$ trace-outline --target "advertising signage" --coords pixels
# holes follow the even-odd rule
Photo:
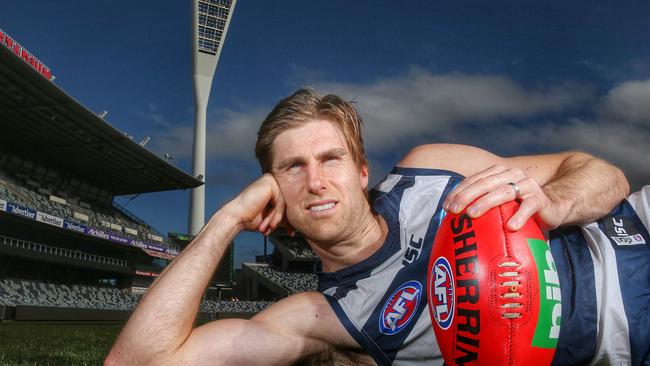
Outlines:
[[[28,51],[24,48],[10,36],[1,29],[0,30],[0,43],[10,50],[15,54],[22,59],[49,80],[53,80],[54,78],[50,69]]]
[[[116,243],[140,248],[148,254],[157,257],[168,259],[172,259],[179,254],[178,250],[140,241],[141,240],[124,237],[116,233],[90,227],[80,224],[49,214],[31,209],[15,203],[0,199],[0,211],[5,211],[11,214],[62,228],[82,234],[110,241]]]

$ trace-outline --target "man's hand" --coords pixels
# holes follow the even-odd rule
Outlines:
[[[606,214],[629,194],[629,185],[621,170],[603,160],[581,152],[571,152],[503,158],[481,149],[469,146],[449,144],[418,145],[397,164],[402,167],[440,169],[455,172],[467,177],[447,198],[444,207],[453,212],[458,212],[471,204],[468,214],[475,217],[500,204],[518,198],[514,187],[508,183],[514,183],[519,190],[522,206],[507,224],[510,229],[518,229],[531,215],[545,229],[551,229],[561,225],[591,222]]]
[[[566,217],[567,212],[562,213],[562,208],[554,205],[535,179],[528,177],[520,168],[507,168],[502,165],[495,165],[487,169],[464,179],[447,197],[442,208],[454,213],[458,213],[467,207],[467,213],[471,218],[479,217],[492,208],[504,203],[517,199],[520,203],[520,207],[507,223],[507,227],[511,230],[518,230],[532,216],[543,229],[552,229],[560,225]],[[514,183],[518,189],[518,193],[510,183]]]
[[[273,231],[279,226],[285,227],[291,236],[295,230],[291,226],[285,219],[285,201],[275,178],[270,174],[265,174],[251,184],[234,199],[223,208],[236,218],[240,224],[240,229],[244,230],[257,231],[265,235],[269,235]]]

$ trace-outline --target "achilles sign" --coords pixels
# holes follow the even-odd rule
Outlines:
[[[32,66],[36,70],[48,79],[53,81],[53,76],[51,70],[17,42],[15,40],[2,30],[0,28],[0,43],[6,47],[19,57]]]

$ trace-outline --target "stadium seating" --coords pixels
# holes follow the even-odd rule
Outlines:
[[[285,288],[292,293],[317,290],[317,277],[314,273],[294,272],[283,272],[273,268],[267,264],[259,263],[245,263],[244,265],[277,284]]]
[[[0,306],[17,306],[22,305],[109,310],[123,310],[130,311],[134,309],[141,297],[137,295],[132,295],[115,288],[74,285],[53,284],[21,279],[7,279],[0,280]],[[224,301],[204,300],[200,307],[201,311],[214,314],[219,313],[256,313],[261,311],[272,304],[272,302],[258,301]]]
[[[286,249],[288,255],[293,259],[309,259],[316,260],[317,256],[316,255],[309,246],[304,238],[299,235],[292,237],[287,234],[283,231],[279,231],[278,233],[274,233],[270,238],[274,246]]]
[[[175,244],[163,239],[161,235],[141,220],[136,220],[134,215],[128,213],[122,208],[118,208],[112,205],[103,205],[99,203],[90,204],[81,200],[73,194],[58,190],[54,196],[51,189],[42,187],[36,182],[25,177],[16,176],[12,177],[0,170],[0,198],[42,212],[79,224],[110,232],[116,232],[121,236],[155,243],[164,247],[179,249]]]
[[[292,253],[297,258],[317,258],[315,253],[314,253],[310,247],[292,247],[294,248],[289,248]]]
[[[115,288],[109,288],[75,285],[70,286],[19,279],[5,279],[0,281],[0,305],[9,306],[28,305],[41,306],[119,310],[132,310],[137,303],[137,298]]]
[[[24,249],[45,254],[56,256],[72,258],[79,261],[84,261],[114,266],[127,267],[129,264],[127,260],[98,255],[81,251],[47,245],[30,241],[21,240],[1,235],[0,236],[0,245]]]
[[[201,303],[201,311],[209,313],[257,313],[263,310],[272,304],[272,302],[260,301],[222,301],[206,300]]]

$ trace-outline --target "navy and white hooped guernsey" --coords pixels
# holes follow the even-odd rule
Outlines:
[[[434,333],[427,307],[427,269],[433,242],[444,213],[442,206],[445,196],[464,178],[454,172],[427,169],[396,168],[369,194],[373,209],[384,218],[388,226],[387,238],[379,250],[364,261],[333,273],[324,273],[317,268],[319,288],[348,332],[379,365],[442,365],[443,361]],[[633,194],[602,220],[580,227],[571,227],[551,232],[549,241],[559,274],[563,301],[561,330],[553,365],[578,365],[599,364],[622,365],[650,365],[650,235],[650,186],[645,186],[642,190]]]

